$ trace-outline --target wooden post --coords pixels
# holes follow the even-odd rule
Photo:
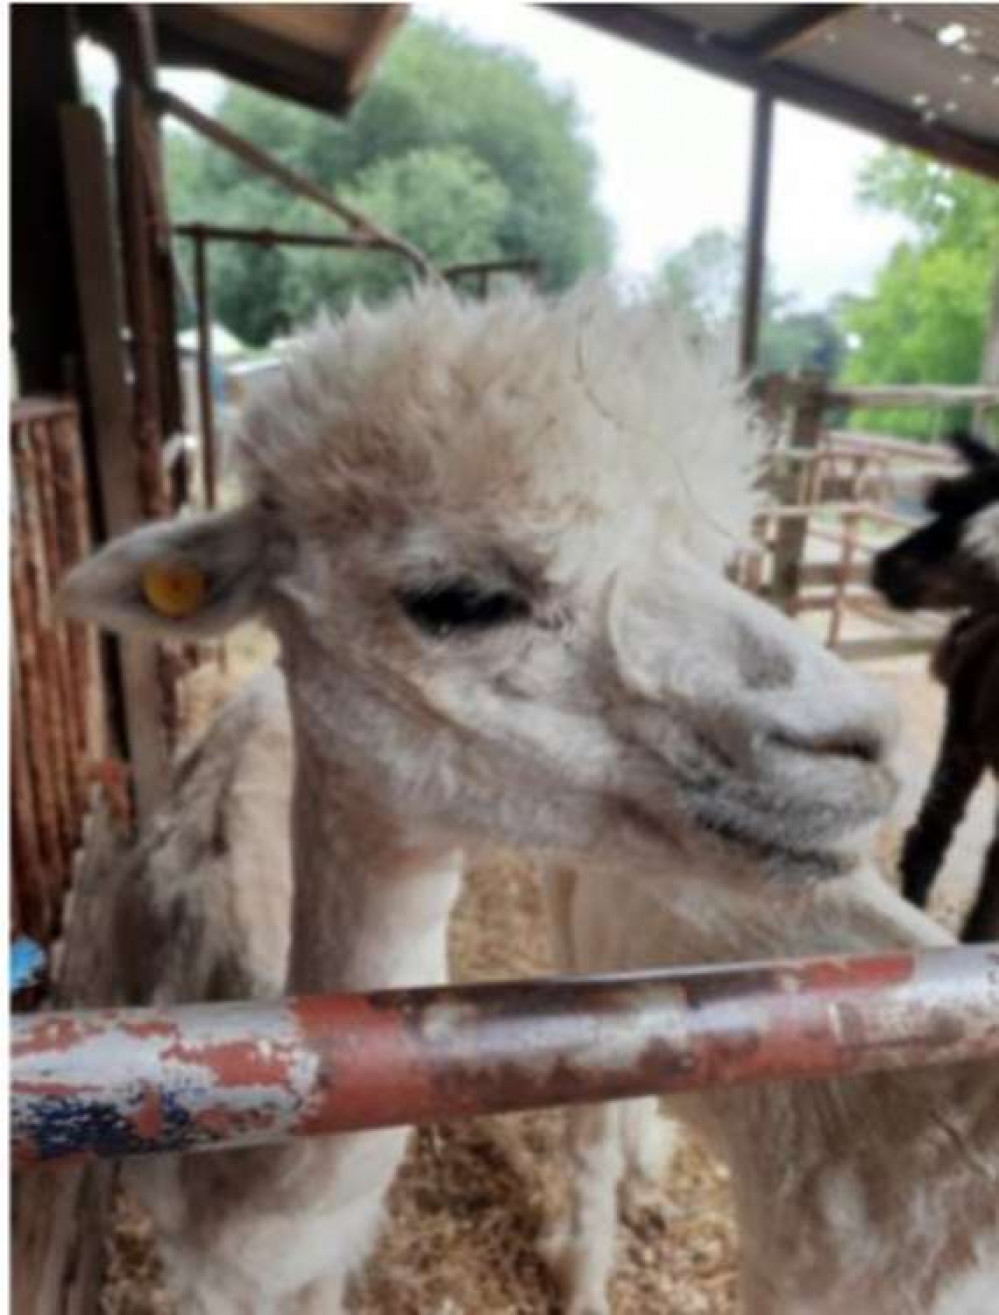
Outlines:
[[[836,648],[840,642],[849,585],[856,554],[859,519],[859,513],[847,513],[844,517],[844,532],[841,555],[832,603],[827,640],[827,647]]]
[[[10,146],[11,150],[11,300],[19,383],[22,393],[61,393],[69,386],[73,363],[79,352],[79,330],[74,299],[74,259],[69,233],[59,122],[59,107],[80,100],[73,50],[73,21],[70,5],[13,5],[10,12],[11,54]]]
[[[774,601],[790,615],[794,615],[797,609],[801,570],[807,541],[809,517],[805,515],[781,520],[778,525],[775,545],[773,591]],[[821,422],[825,403],[824,384],[820,375],[805,376],[795,387],[794,411],[790,435],[790,445],[795,449],[816,447],[821,431]],[[793,469],[789,477],[791,488],[796,485]]]
[[[151,276],[153,241],[150,210],[146,202],[139,155],[142,107],[141,93],[133,86],[122,83],[115,95],[116,164],[127,312],[130,331],[133,374],[133,438],[138,451],[140,477],[145,513],[156,518],[167,511],[161,453],[163,440],[158,341],[162,329],[156,309]]]
[[[123,327],[118,294],[119,280],[103,130],[96,110],[74,107],[63,110],[63,128],[73,242],[79,258],[80,277],[78,287],[84,350],[84,365],[96,450],[103,528],[109,537],[133,528],[145,518],[140,494],[137,453],[132,442],[131,411],[123,353]],[[143,641],[125,640],[120,644],[120,656],[125,747],[133,768],[139,818],[149,817],[165,784],[168,763],[162,723],[156,647]]]
[[[774,99],[768,92],[759,91],[754,102],[750,185],[745,246],[745,261],[740,330],[740,370],[744,375],[753,372],[758,362],[765,275],[766,243],[772,158]]]
[[[142,348],[146,354],[147,385],[155,388],[157,422],[162,444],[184,428],[183,401],[176,336],[176,287],[179,277],[172,246],[172,236],[164,175],[163,154],[159,121],[151,102],[156,93],[156,39],[150,5],[120,5],[112,18],[111,33],[122,86],[131,91],[130,149],[120,148],[116,156],[119,175],[128,166],[135,176],[129,204],[135,204],[142,219],[145,284],[139,295],[146,298],[150,309],[151,341]],[[175,466],[171,477],[170,502],[175,509],[185,502],[187,495],[186,466],[182,461]],[[156,496],[165,497],[161,473]]]

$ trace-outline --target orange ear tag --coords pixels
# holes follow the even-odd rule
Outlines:
[[[192,564],[181,562],[154,562],[146,566],[142,573],[142,588],[147,601],[153,610],[166,617],[177,619],[189,616],[201,607],[207,594],[207,580],[202,570]]]

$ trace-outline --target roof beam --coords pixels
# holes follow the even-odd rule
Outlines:
[[[748,39],[740,43],[740,49],[762,60],[771,60],[783,57],[811,41],[838,21],[847,13],[862,6],[847,4],[809,4],[794,6],[788,13],[780,15],[754,32]]]
[[[547,9],[756,90],[769,91],[775,98],[840,121],[893,142],[930,155],[939,160],[999,181],[999,146],[935,123],[923,123],[918,114],[863,91],[840,84],[823,75],[747,53],[715,35],[705,41],[693,27],[644,4],[547,4]]]

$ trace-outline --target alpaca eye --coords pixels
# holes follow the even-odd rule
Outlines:
[[[529,605],[523,598],[511,592],[485,588],[473,581],[459,579],[422,589],[403,591],[398,595],[403,610],[420,629],[437,638],[442,638],[457,630],[478,631],[494,628],[529,615]]]

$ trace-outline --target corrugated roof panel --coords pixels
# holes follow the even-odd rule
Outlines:
[[[860,89],[913,112],[927,124],[945,125],[984,140],[999,142],[999,18],[982,6],[945,6],[882,5],[858,8],[792,54],[789,64],[815,72],[846,86]],[[979,34],[975,39],[958,35],[972,29]],[[971,10],[986,12],[973,24]],[[945,43],[937,39],[940,31],[945,32]]]

